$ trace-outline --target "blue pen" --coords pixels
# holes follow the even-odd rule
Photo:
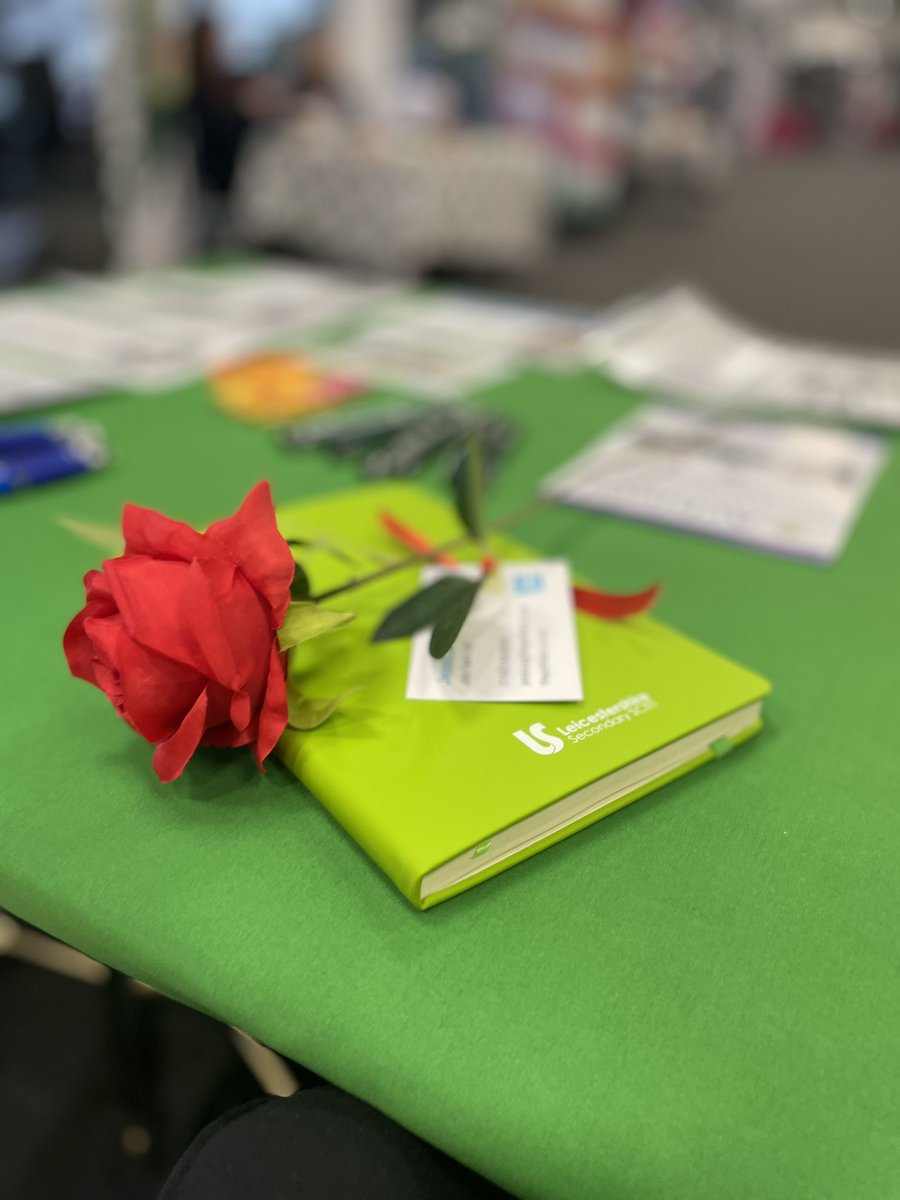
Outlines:
[[[0,458],[4,459],[11,455],[18,455],[24,452],[40,451],[57,442],[59,438],[54,438],[51,433],[52,426],[41,425],[39,426],[14,426],[6,430],[0,430]]]
[[[36,486],[97,469],[109,461],[102,433],[97,427],[80,423],[58,422],[46,426],[13,428],[0,433],[0,494],[8,494],[27,487]]]

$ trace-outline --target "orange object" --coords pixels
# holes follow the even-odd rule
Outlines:
[[[245,421],[262,424],[279,424],[337,404],[358,394],[363,388],[358,381],[331,375],[305,357],[291,354],[272,353],[244,359],[217,370],[209,377],[217,405],[230,415]]]

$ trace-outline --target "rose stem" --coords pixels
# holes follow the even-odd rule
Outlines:
[[[411,556],[382,568],[370,574],[353,578],[336,587],[310,597],[310,601],[318,603],[370,583],[375,582],[397,572],[434,559],[438,555],[460,548],[476,540],[468,533],[425,551]],[[539,498],[531,501],[496,520],[485,530],[486,534],[503,530],[518,524],[541,511],[550,504],[550,500]]]

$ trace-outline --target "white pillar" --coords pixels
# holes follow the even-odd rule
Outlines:
[[[333,27],[334,51],[339,87],[358,117],[377,124],[389,117],[395,82],[407,63],[411,44],[411,0],[333,0]]]
[[[113,268],[120,266],[127,256],[127,235],[140,181],[141,169],[145,158],[148,132],[143,100],[140,42],[140,10],[138,0],[103,0],[102,9],[107,29],[107,50],[104,72],[98,96],[96,131],[104,223]]]

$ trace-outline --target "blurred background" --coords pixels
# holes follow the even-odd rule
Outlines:
[[[8,288],[65,274],[143,270],[214,254],[259,251],[411,279],[437,277],[594,309],[677,279],[698,282],[746,316],[779,333],[895,349],[900,308],[900,2],[885,0],[0,0],[0,286]],[[235,1033],[12,923],[0,926],[0,1197],[11,1200],[154,1197],[173,1160],[206,1120],[261,1091],[291,1090],[303,1073]]]
[[[52,271],[153,267],[209,250],[255,247],[410,274],[441,272],[500,275],[505,287],[593,305],[686,272],[744,310],[792,331],[881,343],[891,336],[888,317],[823,297],[809,277],[830,255],[845,254],[834,280],[884,289],[872,300],[895,301],[881,249],[898,211],[897,150],[900,143],[900,14],[894,0],[253,0],[0,0],[0,282],[9,285]],[[778,262],[789,239],[791,266],[807,273],[771,288],[770,263],[759,262],[763,244]]]

